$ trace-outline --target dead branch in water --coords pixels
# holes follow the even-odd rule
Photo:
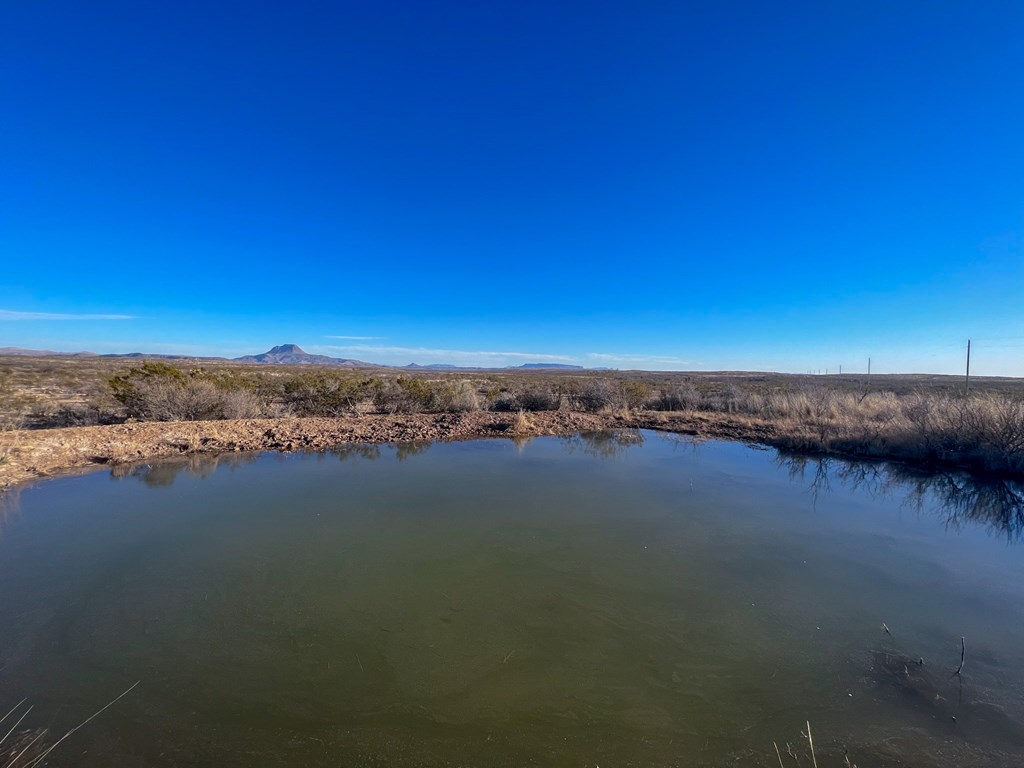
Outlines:
[[[960,663],[958,667],[954,672],[954,676],[960,676],[964,665],[965,659],[965,637],[962,636],[961,641],[961,652]]]

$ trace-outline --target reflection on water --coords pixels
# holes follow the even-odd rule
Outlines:
[[[608,430],[580,433],[562,438],[565,450],[569,453],[579,451],[589,456],[600,459],[611,459],[620,455],[630,448],[642,446],[644,442],[644,436],[640,430],[631,429]]]
[[[111,476],[116,479],[131,478],[137,479],[151,487],[170,487],[181,472],[196,478],[210,477],[218,468],[233,469],[249,464],[256,460],[258,454],[240,453],[193,454],[181,457],[176,457],[149,463],[115,465],[110,470]]]
[[[805,483],[815,500],[831,492],[835,482],[854,492],[896,499],[904,506],[942,516],[947,527],[956,528],[971,524],[985,526],[1014,543],[1024,537],[1024,484],[1006,480],[979,477],[953,472],[925,472],[902,465],[880,462],[860,462],[834,458],[801,456],[776,451],[777,462],[795,482]],[[181,472],[199,478],[211,476],[219,467],[236,468],[255,461],[259,454],[228,453],[224,454],[198,454],[151,463],[117,466],[110,471],[114,478],[132,477],[154,487],[170,486]],[[639,430],[628,429],[580,433],[560,438],[566,453],[578,452],[597,459],[610,460],[644,444],[644,434]],[[323,452],[344,461],[354,458],[373,461],[381,458],[383,449],[390,450],[398,462],[425,453],[433,443],[419,441],[387,445],[355,443],[336,446]],[[699,453],[703,441],[686,436],[659,435],[658,439]],[[17,505],[17,495],[12,493],[0,505],[0,531],[5,518]],[[513,438],[518,453],[523,453],[534,437]]]
[[[24,724],[63,733],[137,679],[139,688],[76,735],[52,766],[165,765],[519,765],[776,766],[775,742],[787,767],[812,765],[801,730],[811,721],[819,765],[941,767],[957,765],[1019,766],[1024,752],[1024,616],[1024,565],[1019,548],[1022,488],[1009,483],[979,483],[958,475],[922,475],[889,465],[785,457],[737,445],[621,430],[559,438],[389,445],[344,445],[323,453],[203,455],[115,469],[110,473],[44,482],[11,499],[0,554],[0,715],[26,695],[41,716]],[[956,677],[961,637],[966,636],[966,666]]]
[[[830,493],[834,479],[857,492],[900,499],[902,504],[921,512],[934,512],[943,517],[947,526],[957,529],[970,524],[983,526],[1003,536],[1011,543],[1019,541],[1024,531],[1024,484],[1007,480],[973,477],[964,473],[938,472],[927,473],[897,464],[855,462],[826,458],[809,458],[779,453],[779,465],[787,469],[791,478],[802,480],[810,477],[809,487],[815,498]]]
[[[373,461],[379,459],[381,455],[381,446],[376,444],[343,444],[326,450],[327,454],[337,458],[341,461],[346,461],[350,459],[359,459]]]

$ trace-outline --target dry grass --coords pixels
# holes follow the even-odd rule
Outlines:
[[[525,435],[530,433],[534,426],[524,410],[520,410],[515,415],[510,432],[519,435]]]
[[[776,425],[780,434],[777,444],[795,450],[897,459],[928,465],[958,466],[984,473],[1015,475],[1024,474],[1024,401],[996,394],[983,394],[967,397],[918,393],[902,397],[889,393],[877,393],[858,396],[847,393],[824,392],[811,396],[801,394],[760,397],[758,402],[745,402],[740,406],[744,413],[751,413]]]

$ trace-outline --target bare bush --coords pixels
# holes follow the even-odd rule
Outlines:
[[[654,388],[648,382],[640,380],[625,380],[619,383],[620,397],[621,405],[628,409],[633,410],[642,408],[648,400]]]
[[[575,410],[596,413],[610,408],[621,407],[623,403],[620,390],[614,381],[603,379],[592,379],[583,383],[578,391],[570,395],[570,402]]]
[[[374,405],[379,412],[391,414],[402,413],[416,413],[434,410],[437,404],[437,393],[431,383],[423,379],[400,377],[394,380],[388,379],[376,382],[373,398]]]
[[[558,410],[560,406],[561,396],[547,387],[535,386],[518,393],[515,398],[518,409],[526,411],[545,411]]]
[[[74,427],[99,425],[105,421],[103,411],[95,406],[82,405],[78,406],[61,406],[50,417],[50,423],[56,427]]]
[[[655,399],[648,402],[648,407],[653,410],[676,411],[687,411],[698,410],[702,402],[702,397],[695,387],[689,384],[679,385],[679,386],[663,388]]]
[[[226,419],[245,419],[258,418],[268,415],[268,410],[265,402],[256,393],[243,389],[235,390],[221,391],[221,416]]]
[[[249,418],[262,415],[266,402],[254,392],[243,388],[226,388],[207,377],[201,369],[185,372],[168,364],[147,362],[140,367],[111,378],[110,383],[114,397],[123,404],[129,417],[154,421],[190,421],[232,418]]]
[[[458,413],[475,411],[479,410],[480,406],[476,390],[469,381],[462,380],[451,383],[445,383],[434,387],[433,402],[429,403],[432,409],[443,412],[453,412]]]
[[[916,395],[906,399],[901,410],[902,419],[909,428],[904,432],[903,441],[908,449],[915,449],[923,458],[944,463],[958,460],[973,468],[994,472],[1024,472],[1024,402],[1002,396],[984,394],[965,398],[938,398]]]
[[[169,381],[152,380],[137,383],[133,415],[144,419],[156,421],[193,421],[223,418],[223,393],[213,383],[202,380],[188,380],[180,383]]]

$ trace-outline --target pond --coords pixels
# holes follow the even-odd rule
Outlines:
[[[138,686],[58,746],[48,765],[386,766],[778,766],[811,765],[808,722],[819,766],[1021,765],[1024,752],[1024,559],[1019,543],[1024,517],[1021,487],[948,475],[917,475],[893,466],[814,461],[727,442],[694,443],[654,433],[620,432],[515,442],[503,439],[426,445],[352,446],[326,453],[207,456],[47,481],[8,498],[0,526],[0,715],[25,698],[34,708],[18,728],[47,729],[50,744],[139,680]]]

